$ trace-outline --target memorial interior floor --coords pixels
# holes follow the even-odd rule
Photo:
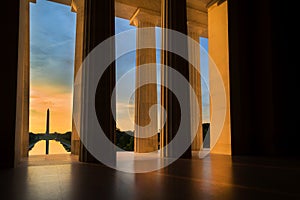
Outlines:
[[[50,155],[48,156],[32,156],[18,167],[14,169],[0,170],[0,199],[32,200],[49,199],[81,200],[100,199],[121,199],[119,200],[130,199],[152,200],[161,199],[263,199],[300,199],[299,178],[300,180],[300,161],[290,159],[268,158],[235,157],[218,155],[211,155],[203,159],[194,159],[190,160],[180,159],[166,168],[154,172],[141,174],[134,174],[117,171],[101,165],[81,163],[77,161],[77,157],[68,155]]]

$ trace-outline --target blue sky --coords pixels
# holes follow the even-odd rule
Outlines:
[[[76,14],[70,11],[70,7],[44,0],[38,0],[36,4],[30,4],[30,61],[31,90],[30,105],[30,130],[36,132],[43,132],[45,125],[45,113],[48,107],[51,111],[51,127],[50,131],[58,131],[63,132],[71,130],[72,108],[72,90],[74,77],[73,77],[75,42],[76,18]],[[117,60],[117,80],[125,73],[131,69],[135,69],[135,52],[131,52]],[[127,103],[122,101],[122,95],[127,91],[117,91],[118,100],[117,111],[117,122],[119,127],[125,130],[132,129],[133,125],[128,124],[123,118],[128,107]],[[209,121],[209,98],[207,88],[202,84],[204,111],[204,121]],[[135,29],[135,27],[129,25],[129,21],[124,19],[116,18],[116,34],[130,29]],[[201,69],[202,75],[208,76],[208,62],[206,57],[201,57]],[[201,44],[207,50],[208,46],[207,39],[201,37]],[[157,58],[157,62],[160,63],[160,56],[158,50]],[[131,113],[133,115],[133,108],[131,103]],[[127,87],[134,87],[134,80],[131,86]],[[160,44],[159,38],[156,44]],[[158,69],[158,78],[160,78],[159,73]]]
[[[50,131],[65,132],[71,130],[72,108],[72,92],[74,68],[75,35],[76,21],[76,14],[70,11],[70,7],[44,0],[38,0],[36,4],[30,2],[30,131],[37,132],[45,132],[45,122],[46,110],[50,107]]]
[[[76,13],[70,12],[70,7],[42,0],[38,0],[36,4],[31,4],[30,16],[31,20],[30,38],[31,64],[31,69],[32,71],[31,76],[33,83],[47,83],[56,85],[62,87],[69,91],[72,89],[72,85],[73,77],[72,77],[74,61],[75,41]],[[44,76],[46,72],[48,76]]]

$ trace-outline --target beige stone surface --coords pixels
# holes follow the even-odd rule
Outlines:
[[[219,5],[215,4],[208,9],[208,25],[209,47],[209,54],[215,63],[222,77],[225,88],[226,98],[226,108],[215,108],[218,109],[226,109],[225,122],[219,139],[216,144],[212,150],[212,153],[225,154],[231,155],[231,140],[230,117],[230,104],[229,81],[229,65],[228,42],[228,27],[227,4],[227,0],[225,2]],[[223,101],[222,97],[218,97],[218,94],[214,87],[215,83],[214,75],[210,74],[210,91],[213,96],[218,100]],[[216,124],[211,123],[210,130],[211,138],[216,135],[215,128]],[[211,116],[214,114],[212,112]],[[213,140],[210,141],[213,142]]]
[[[195,137],[192,144],[192,150],[194,151],[198,151],[202,149],[203,140],[202,125],[202,102],[201,87],[200,66],[200,53],[199,34],[197,29],[196,28],[195,30],[193,26],[188,26],[188,36],[192,38],[196,43],[188,42],[189,48],[189,59],[192,60],[195,65],[190,64],[189,69],[189,80],[192,87],[196,95],[197,99],[198,102],[191,101],[190,109],[191,117],[191,128],[192,134],[195,133]],[[199,107],[199,113],[195,111],[197,111],[195,103],[197,103]],[[197,124],[197,118],[199,118],[199,124]],[[192,90],[191,93],[193,92]]]
[[[74,80],[75,80],[77,73],[81,66],[83,59],[83,43],[84,23],[84,0],[73,0],[72,3],[72,9],[77,13],[76,17],[76,44],[75,49],[74,76]],[[75,127],[74,120],[72,122],[72,134],[71,149],[71,153],[75,155],[79,155],[80,149],[80,126]],[[78,113],[79,116],[81,111],[79,109],[77,115]],[[75,86],[73,87],[79,87],[80,89],[80,86],[73,85]],[[76,99],[73,100],[76,101]]]
[[[30,76],[29,78],[30,72],[30,63],[29,58],[30,60],[29,41],[30,32],[29,21],[29,1],[25,1],[20,1],[20,11],[19,42],[19,50],[18,55],[19,53],[18,66],[18,74],[17,97],[16,113],[17,119],[16,117],[15,150],[16,154],[15,159],[17,165],[22,157],[28,157],[29,139],[29,92]]]
[[[149,112],[151,107],[157,104],[157,88],[156,84],[149,84],[137,88],[135,95],[135,124],[139,125],[135,127],[135,144],[134,151],[139,153],[143,153],[150,152],[158,150],[158,139],[157,135],[158,129],[157,120],[157,110],[152,113],[151,119]],[[136,63],[136,84],[138,87],[142,80],[149,80],[149,82],[157,82],[156,77],[156,67],[147,67],[146,70],[140,70],[141,65],[151,64],[151,66],[156,65],[156,49],[139,49],[139,46],[143,46],[143,44],[154,44],[155,46],[156,40],[155,33],[155,29],[151,29],[143,30],[140,28],[154,27],[157,20],[144,12],[137,10],[135,15],[130,20],[133,25],[137,26],[137,40]],[[150,121],[152,126],[146,126],[150,124]],[[139,126],[144,127],[144,128],[137,127]]]
[[[153,0],[149,1],[143,0],[144,1],[138,0],[115,0],[115,15],[121,18],[130,20],[138,9],[146,10],[155,13],[157,13],[160,17],[161,13],[161,0]],[[210,0],[187,0],[187,15],[188,23],[199,24],[197,25],[203,29],[199,32],[200,36],[204,37],[208,37],[207,33],[208,17],[207,10],[206,6]],[[84,0],[48,0],[66,5],[70,5],[73,12],[77,12],[76,8],[78,4],[83,4]],[[161,25],[156,23],[156,27]]]

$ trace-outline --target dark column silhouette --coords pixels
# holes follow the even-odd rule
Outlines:
[[[292,20],[297,18],[291,18],[291,8],[290,4],[270,0],[258,1],[251,1],[229,0],[228,5],[229,45],[229,53],[231,105],[231,117],[232,151],[233,155],[271,156],[286,155],[300,155],[299,141],[297,135],[299,132],[295,126],[298,113],[294,118],[290,113],[299,107],[299,102],[296,103],[293,95],[297,94],[295,87],[297,84],[293,82],[297,73],[290,73],[295,69],[295,65],[291,65],[291,61],[289,53],[291,49],[289,41],[292,37],[293,27],[290,25]],[[294,91],[292,94],[287,91]]]
[[[163,146],[167,145],[175,136],[178,130],[180,124],[185,120],[189,125],[190,123],[190,118],[181,119],[181,110],[183,109],[189,113],[190,105],[183,105],[180,107],[179,103],[175,95],[169,90],[163,87],[162,88],[162,105],[166,108],[167,116],[166,123],[162,130],[163,138]],[[162,23],[163,28],[171,29],[182,33],[187,35],[187,21],[186,0],[163,0]],[[183,58],[173,53],[164,51],[163,54],[163,64],[167,66],[171,67],[176,70],[184,76],[189,83],[189,63]],[[175,41],[171,36],[166,33],[163,37],[165,41],[167,41],[166,45],[174,46],[181,45],[176,48],[179,49],[186,48],[186,59],[188,56],[188,51],[187,40],[186,45],[182,44],[178,44],[178,41]],[[166,70],[162,79],[167,85],[171,85],[174,87],[179,88],[177,81],[169,75]],[[191,142],[191,136],[190,124],[189,126],[185,128],[186,140],[190,140],[187,142]],[[191,146],[186,151],[181,157],[184,158],[191,158]],[[184,88],[184,90],[180,92],[186,96],[184,97],[188,100],[190,98],[189,93],[189,88]],[[172,149],[168,148],[166,154],[168,156],[172,156]]]
[[[0,159],[0,167],[14,167],[15,163],[15,131],[16,113],[17,83],[18,61],[18,43],[19,21],[19,1],[7,1],[3,2],[5,9],[1,12],[0,17],[5,27],[2,32],[1,41],[3,46],[5,46],[5,50],[1,54],[1,62],[3,67],[2,76],[0,80],[1,92],[1,101],[2,105],[1,110],[1,121],[0,125],[2,129],[0,144],[0,150],[1,154]]]
[[[114,35],[115,33],[115,11],[114,0],[85,0],[85,19],[84,46],[83,52],[84,58],[99,44],[106,39]],[[99,81],[95,97],[92,96],[88,98],[95,98],[96,103],[95,107],[99,123],[102,129],[106,134],[106,135],[113,143],[115,140],[116,123],[114,119],[111,108],[111,102],[115,102],[115,100],[111,101],[112,95],[113,90],[115,85],[115,63],[112,63],[107,69],[104,73]],[[82,143],[79,158],[80,161],[85,162],[97,162],[97,161],[84,146]],[[110,50],[114,51],[114,46],[113,44]],[[105,66],[98,66],[101,67],[107,67]]]

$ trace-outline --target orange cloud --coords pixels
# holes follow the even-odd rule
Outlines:
[[[39,85],[31,85],[30,106],[30,131],[36,133],[41,133],[45,132],[46,127],[46,112],[49,107],[50,111],[50,132],[59,132],[63,133],[71,130],[72,126],[72,99],[73,97],[72,92],[66,93],[61,93],[59,88],[55,87],[55,88],[47,86]]]

